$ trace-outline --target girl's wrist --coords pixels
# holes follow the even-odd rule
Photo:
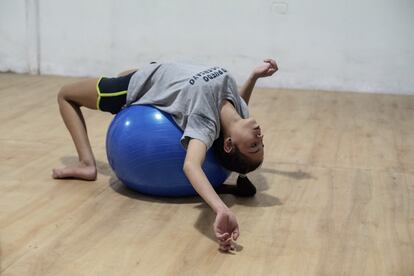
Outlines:
[[[225,213],[229,211],[229,209],[224,203],[222,204],[221,204],[215,208],[214,207],[214,211],[216,214],[221,213]]]
[[[258,80],[259,76],[255,73],[254,72],[250,75],[249,80],[252,82],[256,82]]]

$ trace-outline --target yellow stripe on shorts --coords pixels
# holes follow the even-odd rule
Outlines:
[[[101,110],[99,106],[100,104],[101,92],[99,86],[100,80],[101,82],[102,77],[100,77],[97,82],[96,85],[97,97],[97,101],[96,105],[98,110]]]
[[[116,92],[108,93],[103,93],[100,91],[99,84],[101,80],[104,77],[100,77],[97,82],[96,85],[96,90],[98,95],[97,100],[97,101],[96,105],[98,110],[102,110],[100,108],[100,103],[101,97],[113,97],[127,94],[127,90],[120,91]]]

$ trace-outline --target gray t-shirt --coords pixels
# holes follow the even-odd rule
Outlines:
[[[137,104],[141,105],[145,104],[152,105],[161,110],[170,114],[177,124],[184,132],[180,142],[186,149],[190,138],[198,139],[204,143],[208,150],[220,133],[220,109],[225,100],[231,101],[239,115],[243,118],[248,118],[249,114],[246,102],[239,95],[235,80],[228,73],[225,69],[218,67],[210,67],[173,63],[156,63],[150,64],[139,70],[131,77],[128,89],[126,105]]]

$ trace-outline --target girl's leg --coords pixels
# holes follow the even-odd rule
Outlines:
[[[97,109],[97,94],[96,87],[98,79],[91,79],[64,86],[60,91],[58,95],[58,102],[61,115],[65,124],[71,135],[77,151],[79,159],[78,164],[62,168],[53,169],[52,176],[57,179],[66,178],[73,178],[87,180],[95,180],[97,176],[97,173],[95,160],[87,134],[86,124],[80,108],[82,106],[92,109]]]

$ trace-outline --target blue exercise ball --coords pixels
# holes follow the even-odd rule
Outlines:
[[[143,105],[133,105],[116,114],[109,127],[106,140],[106,147],[108,160],[116,175],[127,187],[142,193],[151,195],[171,197],[191,196],[197,194],[182,170],[186,153],[180,142],[183,132],[176,124],[170,115],[151,106]],[[203,170],[213,187],[219,187],[226,179],[230,173],[221,166],[217,161],[213,151],[209,150],[204,161]]]

